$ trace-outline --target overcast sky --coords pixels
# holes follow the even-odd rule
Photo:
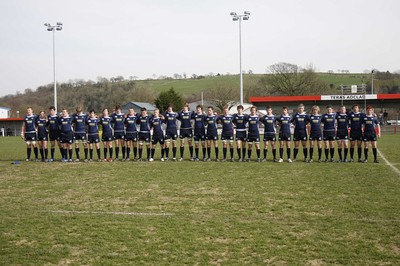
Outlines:
[[[317,71],[345,69],[356,73],[375,68],[381,71],[400,71],[400,15],[400,0],[337,0],[333,1],[313,0],[288,0],[284,1],[268,0],[170,0],[166,1],[156,0],[62,0],[14,0],[10,1],[2,0],[0,4],[0,96],[22,92],[27,88],[36,89],[38,86],[53,83],[52,45],[52,35],[43,24],[47,22],[54,24],[59,21],[64,23],[63,31],[56,32],[56,49],[57,81],[64,82],[73,79],[97,80],[98,75],[109,78],[121,75],[127,79],[132,75],[144,80],[153,76],[180,74],[235,73],[239,73],[239,23],[232,20],[229,14],[232,10],[241,13],[247,10],[251,12],[250,20],[242,22],[242,65],[244,70],[251,70],[255,73],[265,73],[268,66],[282,61],[303,66],[313,64]]]

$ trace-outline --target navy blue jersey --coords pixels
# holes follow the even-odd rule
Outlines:
[[[323,125],[323,130],[326,131],[332,131],[334,132],[336,128],[336,113],[327,113],[323,115],[321,121]]]
[[[99,122],[99,118],[95,117],[93,118],[89,117],[86,122],[86,123],[88,127],[88,135],[97,135],[99,133],[98,126]]]
[[[73,118],[69,116],[65,117],[59,117],[58,122],[59,127],[60,131],[60,132],[65,133],[69,133],[73,131],[72,124]]]
[[[205,130],[205,115],[203,114],[192,113],[192,120],[194,120],[194,130],[198,132],[204,132]]]
[[[265,115],[264,116],[260,118],[260,122],[263,123],[264,127],[264,134],[276,134],[276,119],[275,115],[269,115],[271,116]]]
[[[136,123],[139,124],[139,131],[142,133],[150,133],[150,122],[151,116],[147,114],[146,116],[139,115],[137,120]]]
[[[72,122],[74,130],[74,133],[86,133],[86,123],[87,115],[83,113],[81,114],[79,114],[75,113],[72,117]]]
[[[310,116],[310,136],[318,136],[322,134],[321,125],[322,124],[321,119],[322,121],[322,116],[319,114],[313,114],[311,115]]]
[[[259,132],[259,117],[257,115],[251,116],[253,115],[249,115],[247,118],[248,124],[248,133],[251,134],[258,134]]]
[[[373,116],[371,116],[365,115],[363,118],[364,131],[364,135],[368,136],[369,135],[376,135],[376,133],[375,129],[379,123],[377,117]]]
[[[279,132],[280,133],[285,134],[289,134],[290,136],[291,132],[290,130],[291,124],[291,117],[289,115],[285,116],[286,115],[282,115],[278,117],[276,121],[277,121],[280,127]]]
[[[36,115],[32,115],[30,116],[26,115],[23,120],[23,124],[25,125],[25,133],[36,133],[36,121],[37,117]]]
[[[127,115],[127,117],[125,119],[126,133],[133,133],[137,132],[136,124],[137,124],[138,115]]]
[[[59,131],[58,120],[59,119],[57,115],[51,116],[52,115],[48,115],[48,123],[47,121],[49,131],[50,133],[54,132],[58,132]]]
[[[123,113],[120,114],[114,113],[110,116],[112,117],[112,121],[114,130],[114,132],[125,132],[125,124],[124,126],[125,120],[125,114]]]
[[[216,136],[217,134],[217,122],[218,116],[214,115],[210,116],[207,115],[205,118],[205,121],[207,125],[207,134],[209,135],[211,134]]]
[[[291,122],[294,126],[294,132],[302,132],[306,131],[306,127],[309,122],[309,115],[305,113],[295,113],[292,118]]]
[[[181,111],[178,115],[177,119],[181,122],[180,129],[192,129],[191,121],[192,117],[191,112],[189,111],[187,112]]]
[[[99,125],[100,124],[102,125],[102,129],[103,135],[106,134],[113,134],[112,121],[113,120],[112,117],[106,116],[108,117],[101,116]]]
[[[221,122],[222,126],[222,135],[229,135],[227,136],[233,135],[233,116],[229,115],[222,115],[218,117],[217,121]]]
[[[349,123],[349,118],[347,114],[348,113],[341,114],[343,113],[337,113],[336,117],[337,127],[337,131],[341,133],[346,134],[348,133]]]
[[[246,127],[248,116],[249,115],[244,114],[240,115],[238,114],[234,114],[233,117],[233,123],[235,124],[236,130],[237,131],[246,131]]]
[[[35,123],[37,128],[37,132],[39,136],[47,136],[48,134],[47,127],[47,123],[46,118],[42,118],[38,117]]]
[[[354,113],[356,112],[351,112],[349,116],[349,124],[352,132],[357,132],[361,133],[362,131],[363,117],[364,119],[365,114],[361,113],[362,112]]]
[[[164,115],[165,119],[164,122],[166,125],[166,130],[176,130],[177,128],[177,120],[178,114],[175,112],[166,112]]]
[[[163,135],[163,131],[162,127],[163,119],[160,117],[151,117],[150,121],[150,125],[153,130],[153,137],[162,137]]]

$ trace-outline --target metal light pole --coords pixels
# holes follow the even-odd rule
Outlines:
[[[56,68],[55,49],[55,31],[61,31],[62,29],[63,23],[59,22],[57,22],[56,25],[52,25],[49,23],[47,23],[43,24],[47,27],[47,31],[52,31],[53,33],[53,69],[54,87],[54,106],[57,113],[57,96],[56,77]]]
[[[371,83],[371,94],[374,94],[374,70],[372,70],[371,73],[371,80],[372,78]]]
[[[233,21],[239,21],[239,52],[240,70],[240,104],[243,105],[243,82],[242,63],[241,42],[241,23],[242,19],[245,20],[249,20],[250,12],[248,11],[244,11],[244,14],[240,15],[239,15],[235,12],[231,12],[230,14],[232,17]]]

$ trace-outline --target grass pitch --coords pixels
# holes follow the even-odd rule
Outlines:
[[[314,265],[337,264],[379,264],[398,265],[400,261],[400,196],[399,176],[379,157],[381,164],[337,163],[259,163],[175,162],[49,163],[23,162],[19,165],[12,165],[11,161],[25,159],[25,147],[21,138],[0,138],[0,212],[0,264],[7,265],[71,265],[184,264],[211,265],[276,264],[305,264]],[[400,158],[398,154],[400,136],[386,135],[379,142],[379,149],[390,163],[400,169]]]

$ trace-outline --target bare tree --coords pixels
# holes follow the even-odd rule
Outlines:
[[[292,96],[297,95],[320,94],[327,89],[327,85],[324,81],[320,80],[315,72],[314,68],[310,65],[305,68],[302,68],[296,65],[288,63],[276,63],[278,64],[271,65],[268,69],[270,73],[261,79],[262,84],[267,88],[267,90],[270,94],[281,95],[287,95]]]

